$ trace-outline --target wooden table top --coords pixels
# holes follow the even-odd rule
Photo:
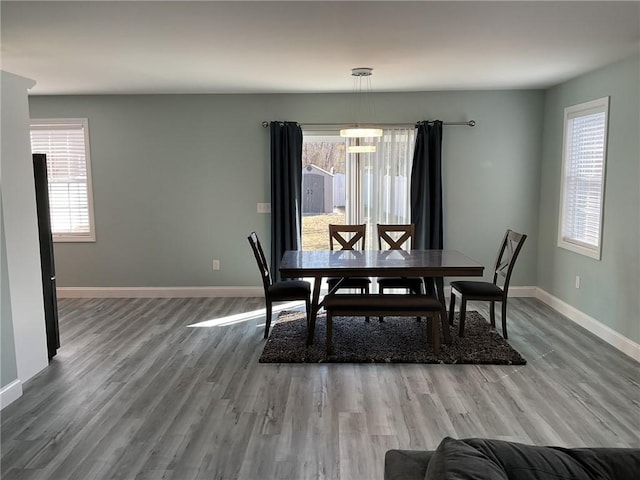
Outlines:
[[[484,266],[469,258],[458,251],[452,250],[369,250],[362,251],[350,250],[332,251],[328,250],[291,250],[284,253],[280,267],[281,276],[290,278],[340,276],[357,277],[413,276],[432,277],[457,276],[483,276]]]

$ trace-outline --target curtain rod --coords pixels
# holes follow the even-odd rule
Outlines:
[[[344,127],[350,124],[338,123],[312,124],[304,124],[304,123],[300,126],[313,127]],[[473,120],[463,122],[443,122],[443,125],[448,126],[465,126],[474,127],[477,123]],[[410,124],[406,124],[390,123],[384,124],[376,123],[375,126],[388,127],[407,127],[412,125]],[[262,125],[265,129],[270,125],[270,121],[263,121]],[[414,125],[415,127],[424,122],[416,122]],[[431,124],[435,123],[432,121],[426,121],[426,123]]]

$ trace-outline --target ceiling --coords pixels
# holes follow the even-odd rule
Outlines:
[[[371,84],[373,91],[405,91],[545,88],[640,51],[640,2],[476,1],[354,1],[287,1],[229,1],[225,2],[151,1],[12,2],[3,0],[0,8],[2,69],[37,81],[30,94],[276,93],[303,92],[352,92],[351,68],[365,66],[374,68]]]

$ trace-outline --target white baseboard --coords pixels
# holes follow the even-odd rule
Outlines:
[[[537,294],[538,288],[533,286],[513,286],[509,288],[508,297],[531,297],[536,298]]]
[[[538,288],[531,286],[513,286],[509,288],[508,297],[532,297],[537,298],[537,292]],[[450,297],[451,291],[451,287],[444,287],[445,296]]]
[[[58,298],[177,298],[218,297],[260,297],[264,296],[264,291],[263,287],[215,287],[210,287],[59,287],[56,289]]]
[[[17,379],[12,382],[0,390],[0,411],[6,407],[22,396],[22,383]]]
[[[627,338],[599,321],[552,295],[544,290],[536,287],[537,291],[535,297],[576,323],[622,352],[640,363],[640,345]]]

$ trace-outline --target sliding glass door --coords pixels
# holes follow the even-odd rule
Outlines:
[[[367,224],[366,249],[377,249],[376,224],[408,223],[410,219],[410,176],[416,130],[409,128],[385,129],[382,138],[360,140],[340,138],[338,131],[324,132],[304,131],[303,144],[303,178],[302,193],[303,197],[302,246],[306,250],[329,249],[328,223],[344,224]],[[375,146],[375,152],[350,152],[353,146],[366,145]]]

